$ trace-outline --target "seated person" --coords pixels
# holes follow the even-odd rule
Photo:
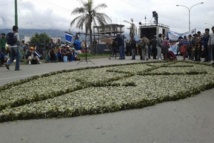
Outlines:
[[[0,66],[3,66],[6,61],[5,62],[5,57],[4,53],[0,51]]]
[[[61,51],[62,48],[61,47],[57,47],[57,58],[59,62],[62,62],[63,61],[63,57]]]
[[[175,54],[171,51],[169,51],[166,56],[166,60],[177,60],[177,58]]]
[[[9,47],[6,47],[6,49],[0,49],[0,66],[2,66],[7,62],[8,58],[8,56],[10,53]]]
[[[48,52],[49,60],[53,62],[57,62],[57,55],[54,48],[53,48]]]
[[[63,59],[65,55],[66,57],[67,55],[67,59],[70,60],[71,58],[71,51],[69,50],[69,46],[66,46],[65,48],[65,45],[61,50],[61,54]]]
[[[78,56],[79,53],[74,49],[76,48],[72,48],[71,50],[72,60],[80,60],[80,58]]]
[[[31,64],[37,64],[37,63],[41,64],[41,62],[38,55],[36,53],[34,48],[32,46],[28,52],[27,53],[27,57],[26,55],[28,62],[29,66]]]

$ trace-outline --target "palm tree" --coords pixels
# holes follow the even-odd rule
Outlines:
[[[90,36],[90,43],[92,43],[92,25],[93,23],[96,27],[97,24],[102,25],[108,24],[107,23],[107,21],[111,21],[111,18],[104,13],[100,13],[97,11],[101,8],[106,8],[107,6],[107,5],[103,3],[98,5],[94,7],[93,6],[93,0],[89,0],[86,2],[85,2],[82,0],[81,0],[82,4],[82,6],[74,9],[71,14],[73,15],[77,14],[81,14],[80,15],[73,19],[70,24],[72,27],[76,22],[76,27],[80,29],[86,28],[85,29],[87,34],[89,30]]]
[[[132,17],[130,21],[126,20],[122,21],[131,25],[130,26],[128,29],[130,30],[129,34],[130,38],[135,36],[136,33],[137,35],[137,28],[135,24],[134,25],[134,21]]]

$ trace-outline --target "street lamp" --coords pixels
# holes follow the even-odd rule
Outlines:
[[[202,4],[205,2],[201,2],[196,4],[195,4],[190,7],[188,7],[184,5],[177,5],[175,6],[179,6],[187,8],[189,12],[189,32],[190,30],[190,13],[192,8],[197,5]]]
[[[17,5],[17,0],[13,1],[15,2],[15,26],[18,26],[18,18]]]

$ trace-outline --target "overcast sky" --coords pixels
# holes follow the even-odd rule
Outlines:
[[[210,28],[214,23],[214,0],[152,0],[94,0],[94,6],[100,3],[105,3],[108,7],[99,11],[107,14],[112,19],[112,23],[125,24],[129,28],[127,24],[122,21],[125,20],[130,20],[132,17],[137,27],[139,22],[146,23],[155,21],[152,17],[152,11],[157,11],[159,18],[159,23],[161,23],[169,26],[171,31],[180,32],[187,32],[189,28],[189,13],[187,8],[183,7],[176,7],[177,4],[183,5],[189,8],[197,3],[204,2],[204,4],[194,6],[191,10],[191,29],[196,28],[197,32],[199,30],[203,32],[206,27]],[[71,16],[71,11],[75,8],[81,6],[80,0],[18,0],[18,22],[19,28],[26,29],[32,28],[39,29],[50,29],[69,30],[69,27],[72,31],[74,30],[78,30],[73,27],[70,28],[70,22],[75,16]],[[0,29],[5,28],[11,28],[14,24],[14,0],[0,0]]]

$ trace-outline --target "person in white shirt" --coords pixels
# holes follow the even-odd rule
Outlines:
[[[212,27],[212,32],[213,32],[210,36],[209,38],[208,45],[211,50],[209,51],[213,51],[210,53],[212,53],[212,57],[213,63],[211,64],[214,64],[214,27]]]

